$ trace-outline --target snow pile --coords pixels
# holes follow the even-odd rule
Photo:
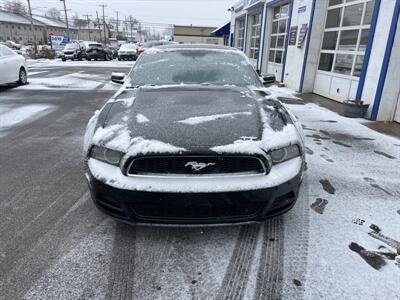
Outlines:
[[[204,116],[192,117],[183,120],[177,121],[175,122],[180,123],[181,123],[189,125],[195,125],[203,123],[217,120],[227,118],[235,119],[235,116],[246,115],[251,115],[251,112],[237,112],[235,113],[220,114]]]

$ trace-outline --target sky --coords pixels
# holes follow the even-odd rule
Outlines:
[[[239,0],[66,0],[67,9],[71,9],[69,15],[74,15],[75,11],[80,16],[90,14],[94,19],[97,11],[102,16],[102,9],[100,5],[105,4],[105,16],[116,18],[116,11],[119,11],[119,18],[122,19],[130,15],[144,22],[153,23],[161,23],[181,25],[186,25],[213,26],[218,27],[226,22],[230,21],[230,14],[227,9]],[[44,14],[47,8],[54,7],[61,9],[63,8],[62,2],[55,0],[31,0],[31,4],[34,9],[34,13],[40,14]],[[150,24],[147,26],[153,26],[157,28],[158,24]]]

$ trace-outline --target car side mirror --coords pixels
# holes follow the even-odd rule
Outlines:
[[[276,78],[274,74],[265,73],[262,73],[260,76],[262,80],[264,86],[269,86],[273,84],[274,82],[275,84]]]
[[[115,83],[122,84],[126,81],[125,80],[126,74],[124,73],[112,73],[111,76],[111,81]]]

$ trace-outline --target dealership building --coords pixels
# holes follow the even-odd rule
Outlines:
[[[336,101],[342,102],[349,99],[358,99],[369,105],[368,116],[371,120],[400,122],[400,37],[399,22],[400,0],[242,0],[229,9],[232,13],[230,36],[230,44],[244,51],[257,69],[264,73],[274,73],[277,79],[288,87],[300,93],[314,93]]]

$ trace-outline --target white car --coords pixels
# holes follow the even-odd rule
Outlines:
[[[11,49],[4,45],[0,45],[0,84],[16,83],[20,85],[23,85],[27,83],[28,74],[28,70],[26,65],[26,61],[24,57],[18,54]]]

